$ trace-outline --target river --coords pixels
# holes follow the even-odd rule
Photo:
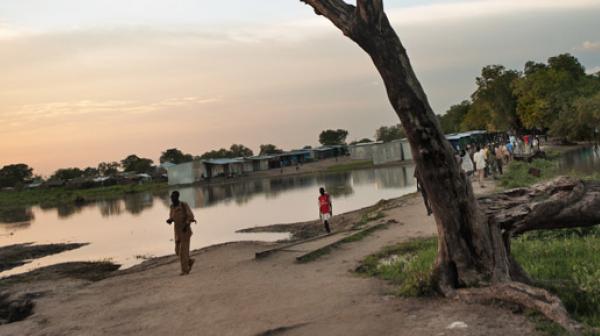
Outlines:
[[[193,225],[192,248],[196,249],[226,242],[246,240],[273,241],[288,238],[287,233],[236,233],[239,229],[283,223],[291,223],[316,219],[318,215],[317,202],[318,188],[322,186],[332,195],[334,213],[338,214],[371,205],[382,199],[396,198],[416,190],[412,166],[395,166],[339,173],[289,177],[254,179],[231,184],[177,188],[181,194],[181,199],[190,205],[198,221],[198,225]],[[157,194],[143,193],[129,195],[119,199],[100,201],[81,206],[69,205],[45,209],[38,206],[17,209],[0,215],[0,246],[31,242],[36,244],[76,242],[90,244],[81,248],[37,259],[23,266],[1,273],[0,277],[24,272],[40,267],[68,261],[92,261],[109,260],[126,268],[141,262],[146,258],[165,255],[173,253],[173,228],[165,223],[168,216],[170,191],[175,188]]]

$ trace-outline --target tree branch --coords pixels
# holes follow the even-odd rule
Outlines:
[[[504,230],[516,235],[535,230],[570,228],[585,227],[600,224],[600,183],[592,181],[584,181],[567,177],[560,177],[551,181],[535,185],[530,188],[520,188],[485,197],[479,199],[480,204],[484,206],[488,216],[493,216],[497,224]]]
[[[347,36],[351,35],[355,14],[355,6],[348,4],[342,0],[299,0],[312,7],[317,15],[322,15],[328,19]]]

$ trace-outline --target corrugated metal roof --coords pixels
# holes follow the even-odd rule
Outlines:
[[[222,159],[213,159],[205,160],[204,163],[218,165],[235,164],[244,162],[244,159],[242,158],[224,158]]]

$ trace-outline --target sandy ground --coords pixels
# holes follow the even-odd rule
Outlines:
[[[359,276],[352,272],[364,257],[378,251],[384,246],[417,237],[435,235],[433,217],[426,217],[421,197],[411,196],[397,201],[398,205],[387,211],[382,221],[393,219],[398,222],[360,241],[344,245],[330,254],[307,264],[297,264],[294,259],[306,249],[301,245],[260,260],[254,260],[254,253],[276,245],[272,244],[247,242],[214,246],[192,253],[197,262],[189,276],[179,276],[178,260],[173,256],[154,259],[97,283],[71,279],[19,284],[13,290],[45,293],[36,302],[35,313],[24,321],[0,326],[0,335],[293,335],[535,335],[534,329],[524,316],[493,306],[471,305],[443,299],[403,299],[390,295],[392,288],[383,281]],[[339,217],[334,223],[335,230],[359,218],[357,213]],[[463,329],[446,329],[450,324],[460,320],[468,325]]]

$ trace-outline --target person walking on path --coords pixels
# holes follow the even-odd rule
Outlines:
[[[194,216],[188,204],[179,200],[180,195],[178,191],[173,191],[171,194],[171,200],[170,213],[167,222],[170,226],[174,222],[175,253],[180,259],[181,267],[181,271],[180,275],[188,275],[194,263],[194,259],[190,259],[189,255],[190,247],[190,239],[192,235],[192,231],[190,226],[192,222],[196,223]]]
[[[481,188],[485,188],[484,181],[485,172],[486,166],[486,156],[484,148],[480,149],[478,147],[478,151],[474,154],[474,160],[476,172],[479,182]]]
[[[473,173],[474,169],[473,161],[472,160],[469,154],[463,150],[462,152],[461,150],[461,159],[462,157],[461,164],[461,168],[466,174],[470,182],[470,178]]]
[[[327,233],[331,233],[331,228],[330,230],[329,222],[332,216],[332,206],[331,199],[329,194],[325,192],[325,189],[321,187],[319,190],[320,195],[318,198],[319,212],[320,218],[324,225],[325,229]]]
[[[504,153],[502,149],[502,145],[498,144],[496,144],[495,147],[495,154],[494,154],[496,161],[496,166],[500,175],[503,175],[503,167]]]

